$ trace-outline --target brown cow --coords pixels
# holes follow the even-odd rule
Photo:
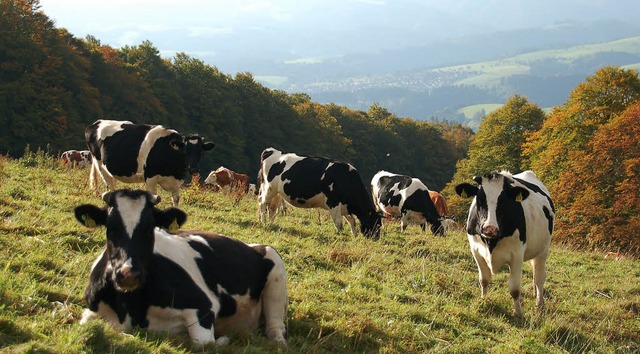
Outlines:
[[[62,153],[60,157],[63,164],[69,167],[80,167],[82,168],[90,166],[92,161],[91,153],[87,150],[80,150],[82,151],[74,150],[69,150]]]
[[[247,193],[249,189],[249,176],[245,174],[235,172],[221,165],[217,170],[211,172],[207,177],[204,182],[206,184],[211,184],[220,188],[229,187],[229,191],[237,190],[241,189],[245,193]]]
[[[448,217],[449,215],[449,211],[444,196],[441,194],[435,191],[429,191],[429,195],[431,199],[435,205],[437,212],[440,217]]]

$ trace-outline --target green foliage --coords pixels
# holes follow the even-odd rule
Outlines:
[[[187,228],[218,232],[252,243],[258,242],[273,245],[284,258],[289,277],[288,348],[280,348],[267,340],[261,330],[236,334],[227,347],[208,346],[204,351],[225,353],[304,352],[324,353],[471,352],[609,352],[632,353],[640,350],[637,319],[640,314],[640,284],[628,280],[640,277],[640,269],[636,260],[603,258],[600,254],[569,251],[554,245],[548,264],[546,311],[536,311],[530,266],[524,266],[523,283],[525,319],[516,319],[510,316],[512,302],[507,290],[507,272],[496,273],[494,284],[485,300],[480,299],[476,268],[463,231],[450,232],[446,237],[425,236],[418,226],[411,226],[401,235],[398,223],[387,223],[379,242],[352,236],[347,230],[337,233],[326,211],[296,209],[264,226],[257,221],[257,203],[248,195],[237,202],[235,195],[212,192],[194,184],[183,190],[181,207],[188,215]],[[83,295],[92,262],[105,245],[104,229],[88,229],[76,222],[72,211],[75,206],[86,203],[102,205],[101,199],[86,188],[89,171],[39,163],[28,167],[19,161],[3,157],[0,162],[0,294],[0,345],[4,352],[93,353],[186,353],[192,350],[187,334],[170,335],[135,329],[121,335],[101,321],[79,324],[84,305]],[[168,195],[163,194],[162,209],[170,206]]]
[[[448,197],[449,206],[453,215],[460,219],[465,218],[468,201],[455,195],[454,188],[457,184],[470,181],[473,176],[482,175],[488,172],[506,170],[518,173],[530,168],[522,157],[522,146],[530,134],[537,131],[541,126],[545,117],[544,112],[535,104],[531,103],[524,97],[515,94],[503,106],[495,110],[481,122],[478,131],[470,145],[468,152],[468,158],[458,162],[453,180],[448,184],[445,190]]]

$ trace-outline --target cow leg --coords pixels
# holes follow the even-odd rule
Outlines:
[[[260,221],[265,224],[267,215],[268,215],[271,223],[275,217],[276,213],[274,210],[272,213],[269,207],[273,199],[273,198],[277,196],[277,191],[271,188],[269,188],[269,184],[263,184],[260,188],[259,204],[260,216]]]
[[[485,298],[488,291],[489,284],[491,283],[492,276],[492,272],[485,259],[478,253],[472,249],[472,253],[478,268],[479,282],[481,293],[481,297]]]
[[[286,328],[284,323],[287,313],[287,308],[288,300],[286,272],[283,260],[274,249],[270,247],[266,247],[266,253],[265,258],[271,259],[275,264],[268,276],[262,295],[262,305],[264,313],[266,335],[269,339],[273,340],[282,345],[286,345]]]
[[[342,209],[340,205],[330,209],[330,214],[337,230],[340,232],[342,231]]]
[[[344,217],[347,221],[348,222],[351,229],[352,234],[355,236],[356,236],[358,231],[357,232],[356,223],[354,216],[350,214],[347,215],[344,216]]]
[[[400,222],[401,226],[401,231],[404,232],[405,232],[406,228],[407,228],[410,217],[409,212],[404,212],[402,214]]]
[[[201,320],[198,315],[200,311],[193,309],[186,310],[183,310],[183,320],[187,329],[194,346],[201,347],[215,341],[216,344],[223,345],[229,342],[227,337],[220,337],[217,342],[214,337],[213,318],[210,318],[210,328],[203,327],[201,324]],[[212,313],[207,317],[213,317],[213,313]]]
[[[518,317],[522,317],[523,313],[521,308],[522,302],[521,282],[522,274],[522,260],[514,259],[510,265],[510,273],[508,286],[510,294],[513,300],[514,304],[514,309],[513,316]]]
[[[536,292],[536,307],[540,309],[544,307],[544,284],[546,280],[546,262],[548,255],[547,253],[532,259],[531,262],[533,272],[534,288]]]

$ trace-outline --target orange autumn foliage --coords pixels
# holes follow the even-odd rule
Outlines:
[[[556,184],[551,188],[556,204],[560,206],[554,238],[561,243],[582,248],[604,251],[613,251],[639,255],[640,249],[640,103],[634,103],[621,114],[599,128],[583,149],[569,153],[567,161],[567,169],[561,173]]]

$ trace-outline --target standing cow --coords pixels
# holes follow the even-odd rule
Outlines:
[[[102,195],[106,205],[103,209],[87,203],[74,209],[77,220],[89,227],[99,225],[106,226],[106,247],[93,264],[85,294],[87,308],[82,315],[81,324],[99,316],[122,332],[132,326],[144,327],[156,331],[179,332],[187,329],[194,345],[200,346],[213,342],[226,345],[228,334],[244,329],[254,330],[258,327],[260,319],[264,317],[267,337],[286,346],[284,321],[288,303],[286,270],[282,259],[273,248],[263,245],[251,245],[220,235],[197,231],[183,232],[173,235],[159,228],[177,227],[185,222],[186,214],[178,208],[159,209],[154,206],[159,202],[159,197],[142,190],[119,190]]]
[[[456,186],[456,193],[463,197],[474,197],[470,207],[467,223],[467,232],[471,250],[477,264],[482,297],[486,295],[488,286],[493,275],[506,263],[510,268],[509,291],[514,303],[514,316],[522,317],[521,300],[521,282],[523,261],[531,260],[537,307],[543,307],[544,284],[546,277],[546,261],[549,254],[555,218],[555,211],[549,191],[531,170],[515,175],[504,171],[500,173],[491,173],[474,177],[475,185],[463,183]]]
[[[385,215],[401,217],[401,229],[404,233],[409,220],[419,223],[423,231],[426,231],[426,221],[430,224],[431,232],[435,235],[444,235],[444,231],[441,224],[438,213],[434,204],[429,196],[429,189],[418,179],[403,175],[394,174],[386,171],[380,171],[373,176],[371,181],[372,195],[373,199],[377,206]]]
[[[273,148],[266,148],[261,155],[261,168],[259,174],[260,189],[259,204],[261,221],[265,223],[268,207],[274,197],[281,195],[285,202],[300,208],[320,208],[329,210],[335,226],[340,232],[342,228],[342,216],[346,218],[351,228],[352,234],[356,235],[357,231],[354,216],[359,219],[361,231],[365,237],[378,239],[381,223],[381,217],[376,211],[358,172],[352,165],[319,157],[311,157],[298,155],[294,153],[284,153]]]
[[[210,150],[216,145],[211,142],[204,142],[204,138],[197,135],[184,136],[175,131],[159,125],[134,124],[127,121],[99,120],[85,129],[85,137],[89,150],[93,156],[92,168],[90,178],[90,184],[93,189],[99,173],[107,187],[107,191],[114,190],[116,180],[128,183],[144,182],[149,192],[156,194],[158,184],[166,191],[171,192],[173,205],[177,206],[179,202],[179,190],[185,179],[187,172],[193,174],[198,172],[198,165],[202,152]]]

